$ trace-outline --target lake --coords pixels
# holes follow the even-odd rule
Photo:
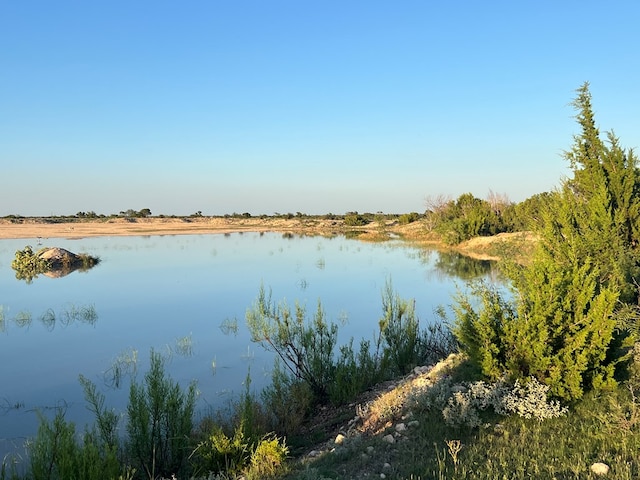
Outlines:
[[[165,355],[168,373],[183,386],[196,380],[199,392],[198,409],[218,408],[243,391],[248,372],[255,392],[268,384],[274,357],[252,342],[245,324],[245,312],[254,302],[262,285],[272,292],[274,301],[306,305],[310,318],[321,300],[327,320],[340,324],[340,340],[372,338],[382,311],[382,291],[389,280],[402,298],[415,298],[417,315],[423,325],[437,320],[433,309],[451,303],[451,296],[468,278],[496,276],[491,263],[414,247],[400,241],[369,243],[338,236],[332,238],[284,235],[277,233],[236,233],[230,234],[129,237],[99,237],[80,239],[0,240],[0,435],[0,459],[8,452],[24,451],[23,442],[37,431],[39,411],[46,415],[61,407],[80,430],[94,419],[87,410],[78,376],[90,378],[105,395],[108,405],[123,413],[126,405],[130,378],[143,379],[152,349]],[[17,251],[26,247],[55,246],[101,258],[101,262],[90,270],[56,278],[41,275],[29,282],[17,279],[10,265]]]

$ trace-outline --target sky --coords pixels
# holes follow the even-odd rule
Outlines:
[[[570,103],[581,84],[589,81],[596,121],[602,133],[613,130],[624,148],[640,147],[640,38],[637,33],[640,1],[523,1],[234,0],[134,1],[0,0],[0,215],[45,216],[93,212],[105,215],[148,208],[153,215],[306,213],[314,215],[355,211],[394,213],[423,212],[430,199],[471,193],[481,199],[495,193],[516,202],[556,188],[570,172],[563,155],[579,132]]]

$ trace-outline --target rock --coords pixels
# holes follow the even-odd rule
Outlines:
[[[346,437],[342,434],[338,434],[335,439],[334,442],[336,444],[342,444],[346,439]]]
[[[413,420],[409,422],[408,422],[407,426],[410,427],[417,427],[419,425],[419,421],[417,420]]]
[[[390,434],[383,436],[382,440],[386,442],[386,443],[393,444],[395,443],[395,439],[393,435]]]
[[[49,248],[44,248],[37,252],[38,257],[48,261],[52,268],[58,268],[69,267],[77,265],[81,260],[79,256],[65,249],[57,247],[51,247]]]
[[[590,469],[595,475],[602,476],[607,475],[609,471],[610,467],[606,464],[599,462],[595,462],[597,463],[592,464],[590,468]]]
[[[399,423],[395,425],[395,428],[396,432],[403,432],[407,429],[405,424],[403,423]]]

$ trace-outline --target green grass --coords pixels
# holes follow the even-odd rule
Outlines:
[[[515,416],[487,418],[487,423],[478,428],[453,428],[446,425],[439,411],[414,412],[410,419],[418,423],[396,438],[394,445],[385,444],[381,437],[392,431],[392,427],[374,436],[365,436],[352,440],[319,458],[297,463],[287,478],[378,478],[383,473],[387,479],[532,479],[580,479],[599,478],[589,470],[594,462],[605,462],[611,469],[607,477],[623,480],[640,478],[640,463],[637,456],[640,451],[640,437],[638,405],[631,391],[622,385],[615,391],[597,395],[588,395],[564,417],[543,421],[529,420]]]

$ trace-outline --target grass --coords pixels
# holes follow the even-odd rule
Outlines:
[[[592,464],[602,462],[611,467],[607,477],[624,480],[640,478],[640,464],[637,459],[640,448],[640,406],[633,390],[623,384],[613,391],[588,395],[565,416],[543,421],[512,416],[508,417],[486,414],[482,426],[475,428],[463,427],[455,428],[446,424],[440,411],[421,409],[407,399],[410,395],[407,384],[400,384],[396,388],[382,392],[371,404],[363,424],[370,426],[358,435],[348,434],[347,440],[338,445],[333,443],[333,437],[327,437],[321,447],[309,445],[308,449],[322,450],[323,454],[311,457],[302,455],[292,462],[290,472],[280,478],[295,479],[389,478],[413,480],[424,479],[580,479],[601,478],[589,470]],[[395,443],[388,443],[384,438],[390,434]],[[396,430],[398,423],[404,424],[400,432]]]

